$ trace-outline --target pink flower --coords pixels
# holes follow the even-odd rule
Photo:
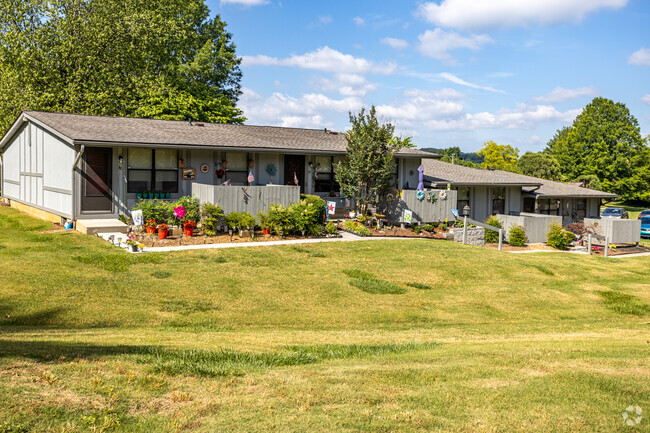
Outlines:
[[[174,216],[178,219],[182,219],[186,214],[186,211],[184,207],[183,206],[179,206],[174,208],[174,213],[173,211]]]

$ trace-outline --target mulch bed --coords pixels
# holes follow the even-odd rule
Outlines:
[[[266,242],[273,241],[285,241],[299,239],[309,239],[318,238],[308,236],[304,237],[297,235],[286,235],[281,239],[276,235],[268,235],[260,232],[256,232],[254,241],[250,236],[241,237],[237,234],[233,234],[232,239],[229,234],[221,234],[214,236],[207,236],[199,235],[190,237],[180,236],[168,236],[168,238],[162,240],[158,239],[157,235],[137,235],[136,239],[146,247],[154,247],[181,246],[232,243]]]
[[[610,256],[631,254],[642,253],[646,253],[650,252],[650,248],[642,246],[638,246],[627,244],[616,244],[616,248],[609,248],[608,255]],[[598,251],[592,251],[592,255],[604,256],[604,246],[601,246]]]
[[[422,238],[441,239],[445,239],[444,232],[436,230],[436,232],[421,231],[420,234],[414,232],[408,228],[403,229],[396,226],[391,229],[385,228],[387,229],[378,230],[374,228],[367,227],[370,231],[370,237],[385,237],[408,238]],[[345,231],[342,221],[338,226],[339,229]]]

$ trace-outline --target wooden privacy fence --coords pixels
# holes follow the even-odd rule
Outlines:
[[[216,204],[220,206],[226,214],[233,212],[248,212],[254,215],[261,211],[268,211],[271,204],[280,204],[286,206],[296,203],[300,200],[300,186],[294,186],[275,185],[259,186],[218,186],[193,182],[192,185],[192,195],[198,198],[202,204],[207,202]]]
[[[523,226],[527,239],[527,243],[544,243],[546,240],[546,236],[549,231],[552,224],[562,225],[562,216],[556,216],[527,213],[521,213],[518,215],[511,215],[497,214],[496,216],[501,222],[506,232],[506,236],[508,236],[510,231],[510,226],[513,224]]]
[[[395,193],[385,196],[381,201],[377,207],[378,212],[385,215],[388,220],[392,223],[403,222],[404,211],[408,210],[412,212],[412,222],[416,222],[429,223],[447,220],[452,221],[456,219],[450,209],[457,209],[457,191],[450,190],[426,189],[423,191],[424,195],[421,201],[417,196],[418,191],[414,190],[403,190],[400,198]]]
[[[592,218],[585,218],[584,222],[585,226],[593,226],[597,234],[608,238],[609,243],[634,243],[638,244],[640,241],[641,220],[636,220],[605,218],[598,219]]]

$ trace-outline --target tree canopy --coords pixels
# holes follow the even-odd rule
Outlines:
[[[364,107],[358,114],[349,113],[349,117],[352,128],[346,134],[347,141],[346,158],[339,163],[335,171],[335,177],[341,188],[341,192],[347,197],[355,200],[357,207],[362,214],[367,213],[368,205],[377,203],[380,194],[388,189],[393,175],[396,162],[395,156],[399,150],[405,147],[413,147],[410,138],[399,138],[394,136],[394,125],[380,122],[376,116],[376,110],[373,105],[367,113]]]
[[[600,97],[592,100],[577,117],[571,126],[558,132],[548,144],[547,149],[557,160],[564,175],[570,180],[580,179],[587,175],[596,176],[603,191],[619,194],[624,200],[635,201],[650,201],[648,186],[650,182],[650,150],[641,135],[637,119],[630,113],[625,104]]]
[[[563,181],[564,179],[558,162],[550,153],[541,153],[527,152],[521,156],[517,162],[517,167],[522,174],[554,181]]]
[[[240,60],[235,53],[235,46],[220,17],[210,18],[208,9],[203,0],[180,0],[171,2],[158,0],[27,0],[23,1],[3,1],[0,6],[0,129],[6,130],[20,110],[30,109],[88,114],[184,119],[191,117],[199,121],[239,123],[245,120],[235,104],[240,94]]]
[[[477,153],[485,159],[481,165],[482,168],[489,168],[515,172],[519,172],[517,161],[519,154],[519,150],[509,145],[500,145],[491,140],[484,143],[482,149]]]

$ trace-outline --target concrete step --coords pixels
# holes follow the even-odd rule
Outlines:
[[[78,219],[76,222],[76,229],[82,233],[92,235],[102,233],[127,233],[127,225],[124,223],[116,219]]]

